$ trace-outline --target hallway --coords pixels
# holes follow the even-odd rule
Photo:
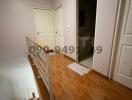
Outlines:
[[[89,72],[88,74],[83,76],[79,76],[79,75],[75,73],[67,67],[67,65],[73,62],[68,58],[60,54],[56,55],[51,57],[52,67],[52,76],[53,86],[53,90],[55,97],[56,100],[132,100],[132,91],[116,82],[112,80],[108,80],[102,76],[93,71]]]

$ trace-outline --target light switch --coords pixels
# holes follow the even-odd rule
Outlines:
[[[71,27],[71,25],[67,25],[67,28],[70,29]]]

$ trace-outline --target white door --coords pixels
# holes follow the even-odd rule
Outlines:
[[[62,6],[56,9],[55,10],[54,16],[55,24],[55,44],[56,46],[60,46],[62,49],[64,46],[64,40],[63,27],[63,7]]]
[[[55,39],[54,30],[53,15],[53,11],[48,10],[34,9],[34,14],[35,26],[37,38],[39,43],[45,46],[48,46],[53,49],[55,45]]]
[[[125,0],[126,2],[124,10],[125,9],[123,16],[124,14],[123,18],[123,22],[121,28],[121,33],[119,45],[118,55],[117,56],[116,67],[114,76],[114,80],[117,81],[122,84],[132,89],[132,0]]]

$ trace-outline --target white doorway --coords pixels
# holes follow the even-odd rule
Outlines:
[[[53,12],[52,10],[38,9],[34,9],[33,13],[34,12],[35,29],[36,33],[35,31],[37,37],[38,43],[44,45],[42,46],[47,46],[52,49],[54,49],[55,45],[55,40],[54,27],[54,23]]]
[[[92,69],[93,63],[94,46],[94,44],[95,30],[96,16],[96,12],[97,0],[78,0],[78,27],[77,26],[78,34],[77,38],[78,50],[78,57],[77,57],[79,62],[83,65],[91,69]]]
[[[60,46],[61,50],[64,46],[64,39],[63,26],[63,6],[59,6],[61,7],[56,8],[54,12],[54,18],[55,32],[55,46]]]
[[[131,89],[132,89],[132,27],[131,29],[132,25],[132,1],[130,0],[125,0],[125,4],[124,2],[122,2],[124,9],[122,13],[123,13],[123,17],[120,19],[123,21],[120,28],[121,31],[119,32],[120,36],[119,42],[118,45],[118,49],[117,58],[115,66],[116,67],[115,69],[114,76],[114,80],[117,81],[122,84],[126,86]]]
[[[64,46],[64,40],[63,25],[63,7],[61,6],[57,8],[54,10],[36,9],[35,8],[33,12],[34,12],[35,29],[35,32],[37,37],[38,43],[43,45],[46,46],[47,46],[52,49],[55,49],[55,46],[59,46],[61,50]]]

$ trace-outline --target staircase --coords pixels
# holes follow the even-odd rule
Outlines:
[[[54,100],[53,92],[52,88],[51,73],[50,62],[48,54],[48,52],[52,52],[54,51],[50,49],[45,46],[47,48],[45,48],[41,46],[37,43],[32,40],[28,37],[26,37],[28,48],[29,54],[28,58],[29,57],[30,64],[31,64],[34,75],[34,76],[38,90],[39,96],[40,96],[40,100]],[[29,100],[37,100],[37,98],[34,98],[35,96],[35,94],[33,94],[33,97],[32,99]]]

